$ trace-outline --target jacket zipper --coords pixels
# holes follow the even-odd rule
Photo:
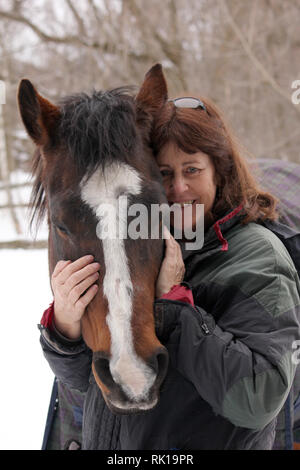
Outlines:
[[[184,306],[188,306],[187,305],[197,311],[200,315],[202,323],[200,325],[201,328],[207,336],[210,332],[208,326],[204,321],[203,316],[201,310],[198,306],[185,303],[185,302],[174,300],[167,299],[163,299],[158,302],[164,303],[168,303],[170,302],[175,304],[179,304]]]
[[[204,322],[202,313],[199,307],[195,305],[194,307],[200,315],[201,316],[201,320],[202,322],[200,326],[203,331],[207,336],[210,332],[208,327],[206,323]]]

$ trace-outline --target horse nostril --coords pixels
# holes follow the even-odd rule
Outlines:
[[[96,372],[100,379],[106,387],[110,388],[114,386],[114,381],[111,374],[109,364],[109,359],[98,352],[97,352],[93,354],[93,361]]]
[[[160,347],[152,357],[150,361],[150,365],[155,371],[157,375],[156,382],[158,386],[161,384],[164,379],[167,372],[169,360],[169,356],[167,351],[165,347]]]

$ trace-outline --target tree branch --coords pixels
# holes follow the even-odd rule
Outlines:
[[[87,42],[83,39],[77,35],[57,36],[50,35],[41,29],[27,18],[21,15],[10,12],[0,10],[0,17],[8,19],[25,25],[29,27],[41,40],[51,42],[62,44],[72,44],[81,45],[86,47],[101,48],[101,45],[97,42],[92,42],[91,44]]]
[[[2,205],[0,205],[0,210],[5,210],[9,209],[10,210],[18,208],[23,208],[28,209],[32,208],[32,205],[25,203],[13,204],[15,203],[11,202],[10,203]]]
[[[239,40],[246,54],[253,64],[259,71],[266,81],[272,87],[274,91],[290,103],[297,112],[300,113],[300,107],[293,106],[291,99],[291,94],[286,93],[280,86],[269,72],[264,66],[257,58],[253,52],[248,41],[244,36],[242,32],[232,16],[227,4],[227,0],[221,0],[224,12],[232,28]]]
[[[25,249],[46,249],[48,246],[48,242],[43,240],[34,241],[22,240],[13,240],[15,241],[0,242],[0,249],[14,249],[18,248]]]
[[[88,4],[89,4],[94,16],[97,21],[98,25],[101,26],[102,24],[101,19],[99,15],[99,11],[97,6],[95,5],[94,0],[88,0]]]
[[[177,11],[175,1],[171,0],[168,6],[171,18],[172,30],[172,39],[168,38],[166,39],[160,34],[156,24],[154,24],[144,10],[137,4],[136,0],[128,0],[128,5],[132,13],[138,20],[142,28],[148,32],[150,37],[152,37],[158,44],[163,54],[173,63],[177,70],[177,77],[183,88],[186,89],[186,82],[181,66],[181,52],[182,54],[181,44],[177,38]],[[157,57],[152,55],[149,51],[149,59],[153,62],[157,62]],[[149,47],[147,51],[148,53]]]
[[[84,23],[80,15],[74,5],[72,1],[73,0],[66,0],[68,6],[72,12],[75,19],[78,25],[78,30],[80,35],[85,36],[86,36],[86,32]]]

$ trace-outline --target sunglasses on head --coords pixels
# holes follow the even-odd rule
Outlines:
[[[197,98],[191,97],[180,97],[182,98],[170,99],[169,102],[173,102],[174,106],[178,107],[179,108],[191,108],[196,109],[200,107],[202,109],[206,111],[206,108],[203,102]]]

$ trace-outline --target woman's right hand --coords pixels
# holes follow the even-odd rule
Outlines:
[[[76,339],[80,337],[81,331],[81,326],[80,321],[84,313],[87,306],[95,296],[98,289],[98,285],[94,283],[98,280],[100,264],[94,262],[94,257],[90,255],[80,258],[74,262],[68,261],[59,261],[56,265],[51,278],[51,283],[54,295],[54,322],[57,329],[65,336],[71,339]]]

